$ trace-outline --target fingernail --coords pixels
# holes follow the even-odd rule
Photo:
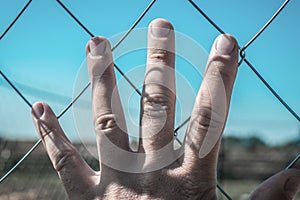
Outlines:
[[[163,37],[167,37],[169,35],[171,28],[172,28],[170,23],[168,21],[161,19],[158,19],[154,20],[151,24],[150,29],[151,27],[151,32],[154,37],[159,37],[157,38]]]
[[[218,53],[223,54],[229,54],[233,51],[235,44],[229,36],[223,34],[219,36],[217,40],[216,48]]]
[[[289,197],[293,198],[295,194],[299,191],[300,187],[300,184],[299,177],[293,177],[289,179],[288,179],[285,185],[285,189],[284,187],[286,193]]]
[[[90,53],[94,56],[97,56],[104,55],[106,50],[106,43],[105,39],[99,37],[96,37],[92,38],[89,45],[90,49]]]
[[[38,103],[34,105],[32,109],[33,109],[33,113],[35,117],[39,119],[43,115],[44,111],[44,107],[42,103]]]

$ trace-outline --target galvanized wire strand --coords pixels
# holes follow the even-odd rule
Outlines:
[[[32,147],[30,150],[28,150],[26,154],[10,169],[5,175],[1,177],[0,181],[0,185],[10,174],[12,174],[17,167],[36,149],[42,141],[40,138]],[[6,81],[14,90],[23,100],[31,109],[32,106],[31,104],[25,97],[17,88],[8,78],[0,69],[0,73],[1,75]],[[57,117],[57,119],[61,118],[64,114],[77,100],[84,92],[89,86],[90,84],[89,82],[85,87],[74,99]]]
[[[240,60],[239,65],[244,61],[248,66],[258,77],[263,83],[279,101],[295,118],[298,121],[300,121],[300,117],[297,114],[286,102],[270,85],[255,68],[254,66],[250,64],[250,63],[245,57],[245,51],[242,49],[244,48],[239,47],[241,58],[241,62]],[[212,26],[214,26],[221,34],[225,33],[213,20],[200,9],[198,5],[193,2],[192,0],[188,0],[195,9],[206,19],[210,22]],[[247,47],[265,30],[278,15],[282,10],[288,2],[289,1],[285,1],[281,7],[276,12],[277,14],[272,16],[271,19],[273,20],[269,20],[264,26],[264,28],[259,31],[257,37],[253,37],[248,43],[250,42],[250,43]]]
[[[217,183],[217,187],[220,191],[228,200],[232,200],[232,198],[222,187],[218,184]]]
[[[40,138],[23,157],[8,171],[5,175],[1,177],[0,181],[0,185],[9,175],[11,175],[22,162],[37,148],[42,141]]]
[[[281,12],[288,2],[288,0],[282,4],[282,5],[271,18],[256,35],[252,38],[251,38],[249,42],[245,45],[246,47],[242,48],[239,46],[240,53],[241,59],[238,64],[239,66],[245,61],[246,63],[250,68],[258,77],[263,83],[271,92],[280,102],[299,122],[299,117],[296,113],[280,96],[261,75],[250,63],[245,57],[245,49],[255,41],[259,35],[263,33],[265,30],[278,15]],[[205,12],[191,0],[188,0],[195,9],[220,33],[222,34],[226,33],[205,13]],[[217,188],[221,191],[223,195],[225,195],[227,199],[231,199],[230,195],[228,195],[217,183]],[[300,159],[298,154],[298,157],[289,165],[292,165],[298,161]]]
[[[291,0],[286,0],[274,14],[265,24],[256,34],[252,37],[242,49],[243,50],[247,49],[255,40],[259,37],[272,22],[280,13],[285,7],[289,2]]]
[[[156,0],[152,0],[152,1],[143,12],[140,16],[134,23],[129,30],[129,31],[126,32],[122,37],[114,46],[112,49],[113,52],[123,41],[131,32],[142,19],[150,9],[152,7]]]
[[[57,117],[57,119],[61,118],[72,106],[80,97],[88,88],[90,85],[90,81],[80,92],[80,93],[76,95],[76,96],[68,105]]]
[[[177,133],[179,130],[180,129],[187,123],[188,123],[191,117],[190,115],[186,120],[181,123],[183,124],[180,124],[174,131],[176,137],[177,135]]]
[[[129,29],[121,38],[114,46],[113,48],[112,46],[112,51],[114,51],[126,38],[131,32],[138,24],[150,9],[154,4],[156,0],[152,0],[151,2],[141,14]],[[76,22],[92,37],[96,36],[85,26],[83,24],[66,6],[59,0],[56,1],[61,5],[61,6]]]
[[[222,33],[222,34],[226,33],[207,15],[206,14],[198,5],[191,0],[188,0],[195,9],[209,22],[214,28],[218,30],[218,32]]]
[[[17,167],[18,167],[39,145],[41,143],[41,139],[39,139],[31,149],[15,164],[5,175],[1,177],[0,181],[0,185]],[[22,99],[31,109],[32,105],[26,98],[17,88],[8,78],[0,69],[0,73],[1,75],[5,80],[13,89]]]
[[[244,61],[251,69],[256,75],[263,83],[269,90],[280,102],[294,117],[298,122],[300,122],[300,118],[298,114],[283,100],[280,96],[270,85],[260,74],[246,58],[245,57]]]
[[[74,14],[59,0],[57,0],[57,1],[62,8],[78,23],[91,37],[94,37],[94,33],[93,35],[90,30],[85,26],[84,26],[79,19],[78,21],[78,17],[77,19]]]
[[[19,18],[24,12],[28,7],[32,1],[33,0],[29,0],[27,3],[19,13],[17,16],[7,28],[0,37],[0,40],[4,37],[11,28],[16,22]]]
[[[291,168],[297,163],[300,158],[300,154],[299,153],[293,161],[291,161],[291,163],[285,168],[286,170]]]
[[[114,62],[114,66],[119,73],[123,76],[130,85],[136,92],[138,94],[141,96],[142,96],[142,93],[132,82],[125,74],[120,68],[121,67],[118,67]]]
[[[0,73],[1,75],[5,80],[14,90],[23,100],[29,107],[32,107],[32,105],[25,97],[17,88],[15,85],[14,87],[14,85],[2,71],[0,69]]]
[[[37,148],[42,141],[40,138],[33,146],[30,150],[28,150],[26,154],[8,171],[5,175],[1,177],[0,181],[0,185],[9,175],[11,175],[20,164],[27,159],[32,152]],[[29,102],[24,96],[5,75],[0,69],[0,73],[7,82],[14,90],[24,101],[31,109],[32,106],[30,102],[29,104]],[[57,119],[61,118],[64,114],[78,99],[90,85],[90,83],[88,83],[85,87],[72,101],[57,117]]]

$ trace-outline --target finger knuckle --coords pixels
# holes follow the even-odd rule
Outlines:
[[[95,119],[94,125],[96,133],[97,132],[101,132],[109,130],[112,130],[118,127],[118,123],[117,115],[113,114],[102,114],[98,116]]]
[[[194,124],[193,127],[194,127],[198,130],[200,129],[204,130],[208,130],[212,119],[211,117],[212,113],[212,111],[211,107],[202,107],[204,108],[200,108],[198,114],[194,119],[192,123]]]
[[[165,113],[170,113],[172,109],[171,108],[170,102],[171,98],[169,95],[156,93],[157,94],[146,95],[148,96],[143,97],[143,99],[142,99],[144,107],[143,108],[143,114],[150,117],[159,117],[164,116],[167,114]]]
[[[62,171],[66,166],[70,165],[70,163],[74,163],[74,162],[76,159],[76,150],[72,148],[68,148],[63,150],[58,150],[54,155],[53,165],[54,169],[58,172]]]
[[[212,109],[212,107],[206,106],[208,107],[203,107],[199,108],[199,110],[197,114],[193,119],[191,123],[193,129],[197,132],[203,131],[207,132],[210,130],[211,133],[219,132],[223,127],[225,122],[225,116],[221,113],[217,111]]]

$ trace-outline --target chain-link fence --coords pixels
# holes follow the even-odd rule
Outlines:
[[[1,190],[0,197],[4,199],[24,199],[24,194],[26,199],[59,199],[66,198],[64,191],[61,188],[54,171],[45,153],[40,144],[42,140],[39,140],[34,144],[30,142],[6,141],[0,141],[1,161],[1,175],[0,184]],[[268,158],[268,163],[258,169],[258,163],[267,159],[263,152],[270,150],[256,141],[250,144],[243,153],[239,150],[233,150],[234,148],[238,148],[236,144],[242,142],[229,139],[223,142],[220,156],[219,167],[219,178],[220,182],[217,186],[222,195],[220,198],[232,199],[231,194],[222,187],[223,180],[227,177],[233,178],[237,174],[243,174],[245,167],[236,163],[248,165],[253,161],[254,166],[248,166],[247,170],[254,170],[248,173],[255,177],[255,173],[260,178],[269,175],[283,167],[289,168],[293,167],[299,159],[299,155],[297,150],[298,146],[294,148],[287,146],[285,147],[286,151],[281,151],[275,148],[272,149],[276,158]],[[283,99],[260,73],[246,56],[246,52],[269,26],[279,15],[285,8],[290,0],[285,0],[272,16],[257,33],[246,42],[244,46],[239,46],[240,59],[239,64],[240,67],[248,67],[270,92],[274,96],[274,100],[279,101],[282,106],[294,117],[299,125],[300,118],[296,111]],[[157,0],[152,0],[128,30],[112,48],[113,52],[126,39],[155,4]],[[95,36],[90,29],[61,1],[57,0],[59,7],[66,12],[73,21],[72,23],[76,23],[90,38]],[[225,33],[222,28],[211,18],[206,13],[197,3],[191,0],[185,1],[199,13],[199,18],[203,18],[215,29],[220,33]],[[11,87],[11,90],[15,91],[29,108],[32,104],[20,88],[12,81],[13,77],[8,77],[4,71],[0,69],[0,74],[5,82]],[[0,43],[10,32],[10,30],[22,16],[23,12],[30,12],[30,5],[33,1],[29,0],[16,17],[0,36]],[[66,113],[89,87],[89,82],[69,103],[57,116],[58,120]],[[77,147],[83,156],[93,168],[98,169],[97,161],[91,157],[84,147],[78,143]],[[115,65],[115,69],[132,87],[140,96],[142,94],[126,75],[121,66]],[[251,159],[251,162],[243,162],[244,155],[250,156],[249,151],[247,154],[247,149],[252,152],[255,151],[259,152]],[[174,135],[177,136],[177,132],[190,120],[187,117],[174,131]],[[18,180],[27,180],[32,188],[38,188],[38,194],[26,186],[26,182]],[[8,179],[13,179],[9,181],[14,184],[13,186],[9,184],[5,184]],[[25,191],[25,193],[14,193],[14,191]],[[35,174],[35,176],[29,176],[26,172]],[[240,158],[236,155],[236,151],[239,151]],[[29,145],[33,147],[28,151]],[[10,155],[14,153],[13,160]],[[178,138],[177,142],[182,143]],[[175,2],[170,2],[170,4],[175,4]],[[21,154],[27,152],[24,156]]]

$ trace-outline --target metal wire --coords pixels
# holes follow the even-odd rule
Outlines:
[[[129,30],[129,31],[126,32],[123,36],[115,45],[112,49],[113,52],[123,41],[131,32],[142,19],[153,5],[154,4],[156,0],[152,0],[152,1],[140,16],[134,23]]]
[[[10,175],[11,175],[22,162],[37,148],[42,141],[40,138],[31,148],[17,163],[2,177],[1,176],[0,183],[1,183]]]
[[[297,163],[300,158],[300,154],[298,154],[298,156],[292,161],[291,162],[286,168],[286,169],[290,169],[291,168]]]
[[[195,9],[209,22],[215,29],[222,34],[226,33],[212,20],[212,19],[196,4],[191,0],[188,0]]]
[[[82,24],[80,20],[78,20],[72,12],[59,0],[57,0],[57,1],[62,8],[78,23],[91,37],[94,37],[94,33],[93,35],[90,30]]]
[[[270,91],[280,102],[297,120],[299,122],[300,122],[300,118],[292,108],[283,100],[280,96],[270,85],[260,74],[246,58],[245,57],[244,61],[251,69],[255,74],[264,84]]]
[[[32,1],[33,0],[29,0],[27,3],[20,12],[17,16],[8,27],[3,33],[0,37],[0,40],[5,36],[10,29],[15,23],[23,13],[28,7]]]
[[[222,187],[218,184],[217,183],[217,187],[220,191],[228,200],[232,200],[232,198]]]
[[[290,0],[286,0],[275,13],[268,21],[249,41],[243,48],[239,47],[241,59],[238,64],[239,67],[244,61],[256,75],[271,92],[280,102],[299,122],[300,118],[296,113],[280,96],[270,85],[246,58],[245,50],[257,39],[259,35],[261,35],[283,9],[287,4]],[[220,33],[222,34],[226,33],[207,15],[207,14],[200,9],[201,8],[191,0],[188,0],[195,9]],[[220,189],[218,184],[217,187],[228,200],[232,199],[229,194],[226,193],[220,186]],[[288,167],[290,167],[294,165],[300,158],[299,154],[292,162]]]
[[[289,1],[290,0],[286,0],[270,19],[246,44],[243,48],[239,47],[241,58],[239,65],[244,61],[256,75],[288,111],[300,122],[300,117],[296,113],[280,96],[260,74],[253,66],[245,57],[245,50],[259,37],[278,15],[282,11]],[[135,22],[132,26],[122,37],[116,44],[112,49],[112,51],[116,49],[137,25],[149,10],[155,2],[157,0],[153,0],[147,7]],[[36,143],[19,161],[16,165],[9,170],[0,180],[0,183],[8,177],[36,148],[41,142],[41,139],[36,142]],[[221,33],[225,33],[214,21],[191,0],[188,0],[195,9],[212,25]],[[91,37],[95,37],[76,17],[60,0],[56,0],[61,6]],[[85,91],[90,86],[89,82],[83,89],[57,117],[58,119],[65,114]],[[1,75],[7,82],[17,93],[24,101],[28,106],[32,106],[30,103],[22,94],[0,70]],[[0,37],[0,41],[15,23],[33,0],[30,0],[21,11],[15,19]],[[115,63],[115,66],[116,69],[127,81],[135,90],[139,95],[143,95],[138,89],[123,72]],[[177,136],[177,132],[187,123],[189,122],[190,117],[180,125],[174,130],[174,135]],[[293,167],[296,162],[300,159],[300,153],[288,166],[286,169]],[[217,188],[225,195],[227,199],[233,199],[220,187],[217,183]],[[177,141],[182,144],[177,138],[176,136]]]
[[[88,88],[90,85],[90,81],[81,91],[68,105],[57,117],[58,119],[64,115],[72,106],[80,97]]]
[[[39,139],[31,149],[15,164],[2,178],[1,176],[0,183],[1,183],[19,166],[36,148],[41,142],[41,139]],[[23,100],[31,109],[32,106],[31,104],[26,98],[17,88],[8,78],[0,69],[0,73],[1,75],[5,80],[13,89]]]
[[[2,71],[0,69],[0,73],[1,75],[5,80],[14,90],[24,101],[29,107],[32,107],[31,103],[27,100],[23,94],[17,89]]]
[[[271,92],[280,102],[297,120],[298,121],[300,121],[300,118],[296,113],[280,96],[270,85],[263,77],[255,68],[245,57],[245,48],[243,48],[239,47],[240,53],[242,56],[243,54],[241,61],[240,60],[239,65],[244,61],[248,66],[258,77],[263,83]],[[289,0],[286,0],[282,5],[271,18],[263,27],[261,30],[259,30],[256,37],[255,36],[249,40],[248,45],[246,48],[249,47],[250,44],[254,42],[261,33],[266,30],[266,29],[271,23],[278,15],[283,9],[285,7]],[[198,7],[192,0],[188,0],[191,4],[204,18],[208,20],[211,25],[215,27],[218,31],[219,32],[223,34],[225,33],[215,22]]]
[[[247,49],[255,40],[259,37],[272,22],[279,14],[284,8],[288,3],[291,0],[286,0],[274,14],[258,32],[246,43],[242,49],[243,50]]]

